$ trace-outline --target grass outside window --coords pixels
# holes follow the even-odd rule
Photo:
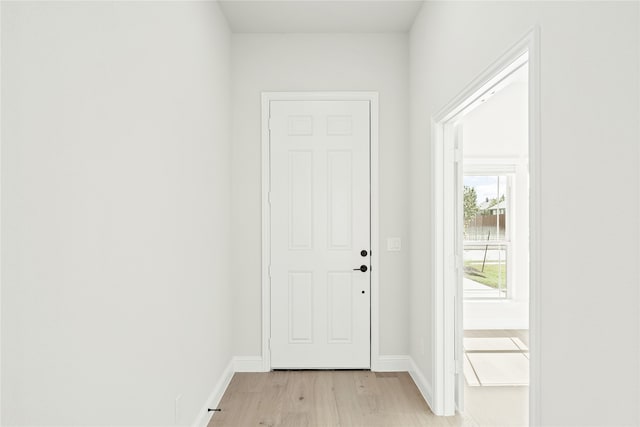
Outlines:
[[[493,288],[502,290],[506,289],[506,280],[507,276],[506,263],[496,263],[498,262],[484,264],[484,270],[483,267],[483,263],[474,261],[465,261],[464,266],[464,277],[466,278]]]

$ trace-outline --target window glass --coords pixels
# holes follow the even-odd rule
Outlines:
[[[479,298],[508,298],[508,262],[510,245],[508,232],[509,208],[508,191],[509,177],[505,175],[482,176],[474,175],[464,176],[463,208],[464,214],[464,297],[468,299]]]

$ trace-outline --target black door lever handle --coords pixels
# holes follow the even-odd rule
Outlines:
[[[369,269],[368,268],[366,265],[362,265],[358,268],[352,269],[355,271],[360,270],[358,271],[365,272]]]

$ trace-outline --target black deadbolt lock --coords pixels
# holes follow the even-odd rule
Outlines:
[[[360,253],[362,257],[366,257],[368,254],[369,253],[365,250],[362,250]]]

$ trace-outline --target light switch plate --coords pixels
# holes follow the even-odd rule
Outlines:
[[[392,238],[387,238],[387,251],[400,251],[401,249],[401,238],[397,237],[390,237]]]

